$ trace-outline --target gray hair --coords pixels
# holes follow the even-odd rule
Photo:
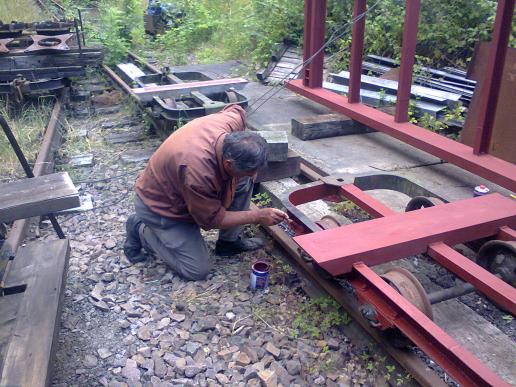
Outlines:
[[[266,142],[258,133],[247,131],[242,132],[232,132],[225,136],[222,151],[222,159],[231,161],[236,170],[240,172],[252,172],[264,166],[267,160],[267,155]]]

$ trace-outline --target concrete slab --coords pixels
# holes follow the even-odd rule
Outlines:
[[[121,154],[120,159],[125,163],[136,163],[145,161],[149,160],[152,155],[155,151],[157,149],[153,148],[148,148],[150,149],[144,149],[128,150]]]
[[[257,132],[267,143],[267,160],[270,162],[282,162],[287,160],[288,156],[288,139],[286,131],[259,131]]]
[[[83,167],[92,166],[94,162],[94,159],[93,154],[79,154],[81,155],[77,155],[70,157],[69,164],[73,167]]]
[[[328,114],[326,115],[318,115],[292,119],[292,135],[303,141],[354,134],[361,134],[374,131],[373,130],[345,116],[336,114]]]

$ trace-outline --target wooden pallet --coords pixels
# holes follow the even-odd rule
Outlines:
[[[69,256],[69,240],[58,240],[34,242],[20,248],[13,262],[13,267],[5,281],[5,295],[0,298],[0,386],[24,386],[31,387],[48,386],[51,381],[53,359],[57,343],[62,299]]]

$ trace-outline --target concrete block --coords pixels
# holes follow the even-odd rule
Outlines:
[[[301,118],[293,118],[291,122],[292,128],[292,134],[303,141],[345,135],[366,133],[375,131],[359,123],[346,116],[334,114],[325,114],[323,115],[310,116]]]
[[[258,171],[258,175],[256,181],[257,183],[261,182],[270,181],[296,176],[300,174],[300,167],[301,157],[296,153],[292,151],[288,151],[288,156],[286,161],[274,162],[268,162],[266,167],[263,168]]]
[[[268,147],[268,162],[275,162],[286,161],[288,157],[288,139],[286,131],[256,131],[261,136],[267,141]]]

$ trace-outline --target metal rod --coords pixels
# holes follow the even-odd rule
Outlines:
[[[499,0],[493,30],[492,41],[484,78],[480,92],[480,99],[477,124],[475,132],[475,140],[473,151],[476,154],[488,153],[492,134],[499,94],[501,84],[507,49],[512,28],[512,21],[515,4],[515,0]]]
[[[408,121],[408,109],[409,107],[413,68],[415,56],[420,8],[420,0],[406,0],[406,10],[405,14],[402,46],[397,100],[395,114],[395,121],[400,123]]]
[[[465,295],[471,293],[475,291],[475,287],[471,284],[466,282],[461,282],[460,284],[453,287],[439,290],[432,293],[428,294],[429,303],[434,304],[439,303],[445,301]]]
[[[76,9],[78,10],[79,19],[81,31],[82,41],[83,39],[83,45],[86,46],[85,39],[85,37],[83,25],[82,13],[80,8]]]
[[[74,24],[76,35],[77,42],[80,54],[82,55],[82,48],[81,39],[79,31],[77,19],[75,17],[74,20]]]
[[[360,102],[361,75],[362,69],[363,50],[364,44],[365,22],[366,0],[355,0],[354,5],[354,9],[353,20],[355,20],[352,31],[352,40],[350,64],[349,70],[350,74],[348,100],[349,103],[356,103]],[[358,20],[355,19],[361,14],[365,14]]]

